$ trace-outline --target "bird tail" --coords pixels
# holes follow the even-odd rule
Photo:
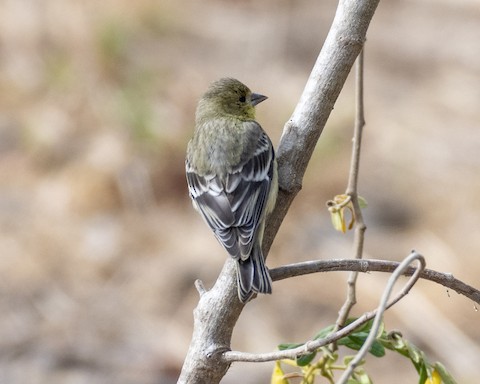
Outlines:
[[[251,254],[246,260],[239,259],[237,262],[237,275],[238,295],[241,302],[244,303],[248,301],[253,295],[255,293],[271,294],[272,290],[272,283],[270,275],[265,265],[264,259],[260,244],[257,243],[253,248]]]

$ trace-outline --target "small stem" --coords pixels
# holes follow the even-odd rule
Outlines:
[[[360,159],[362,132],[365,124],[364,109],[364,102],[363,98],[364,92],[364,74],[363,76],[364,68],[364,47],[357,58],[355,70],[356,76],[356,83],[355,104],[356,106],[355,121],[353,143],[353,151],[348,184],[347,189],[347,194],[351,195],[352,194],[357,193],[358,187],[358,180]]]
[[[200,279],[196,279],[198,280],[195,280],[194,284],[200,296],[200,297],[207,292],[203,283]]]
[[[356,94],[355,101],[356,107],[352,155],[348,183],[346,193],[351,199],[353,210],[353,216],[355,220],[354,243],[354,254],[355,259],[361,259],[363,254],[364,240],[364,235],[366,228],[358,199],[358,179],[360,164],[361,143],[364,124],[365,126],[363,91],[364,75],[364,65],[363,54],[364,50],[363,48],[357,59],[356,66]],[[336,323],[336,329],[343,327],[348,318],[351,310],[356,303],[356,283],[359,272],[351,272],[347,281],[347,297],[339,313]]]

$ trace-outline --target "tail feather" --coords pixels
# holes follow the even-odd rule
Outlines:
[[[272,282],[268,270],[265,265],[263,255],[260,246],[254,246],[250,255],[246,260],[239,259],[237,262],[237,277],[238,293],[240,301],[244,303],[248,301],[253,295],[255,293],[271,294],[272,290]]]

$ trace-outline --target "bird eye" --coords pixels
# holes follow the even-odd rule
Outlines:
[[[244,96],[240,96],[239,101],[243,103],[244,102],[246,101],[246,97]]]

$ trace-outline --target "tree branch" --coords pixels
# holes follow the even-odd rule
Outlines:
[[[373,311],[364,314],[356,320],[341,329],[334,332],[323,339],[311,340],[296,348],[266,353],[256,354],[233,351],[228,351],[223,354],[224,361],[231,363],[235,361],[252,362],[259,362],[272,361],[284,359],[294,359],[298,357],[314,351],[321,347],[332,343],[349,334],[362,325],[376,316],[382,313],[396,303],[406,295],[417,281],[421,273],[425,267],[425,259],[419,254],[413,251],[403,262],[398,264],[394,274],[390,278],[384,293],[379,307]],[[395,283],[408,265],[415,260],[419,261],[419,268],[413,268],[412,276],[399,293],[391,301],[387,302]],[[349,260],[353,262],[359,260]],[[373,330],[371,333],[376,334]]]
[[[278,268],[271,269],[270,273],[273,281],[283,280],[284,279],[313,273],[337,271],[377,272],[384,272],[391,273],[398,267],[399,263],[392,261],[368,259],[361,260],[351,259],[333,259],[329,260],[310,261],[286,265]],[[420,278],[437,283],[462,295],[470,299],[480,305],[480,291],[473,287],[455,278],[451,273],[444,273],[428,269],[426,269],[420,274]],[[411,267],[405,270],[404,275],[409,276],[413,274],[415,269]]]
[[[275,209],[268,221],[264,236],[264,247],[267,254],[272,242],[293,200],[302,187],[303,176],[314,149],[332,109],[351,69],[364,44],[368,26],[378,4],[379,0],[340,0],[332,26],[312,71],[299,101],[289,121],[285,124],[277,154],[280,188]]]
[[[332,26],[308,80],[303,93],[290,120],[286,123],[277,153],[280,188],[275,209],[270,216],[265,230],[263,246],[266,255],[281,224],[293,200],[301,187],[304,174],[318,139],[356,58],[363,47],[368,27],[378,4],[379,0],[340,0]],[[229,363],[223,360],[220,353],[229,348],[233,328],[243,308],[237,297],[234,266],[232,261],[228,260],[214,286],[211,290],[202,294],[194,313],[194,329],[190,345],[178,383],[203,383],[214,384],[219,382],[228,369]]]

